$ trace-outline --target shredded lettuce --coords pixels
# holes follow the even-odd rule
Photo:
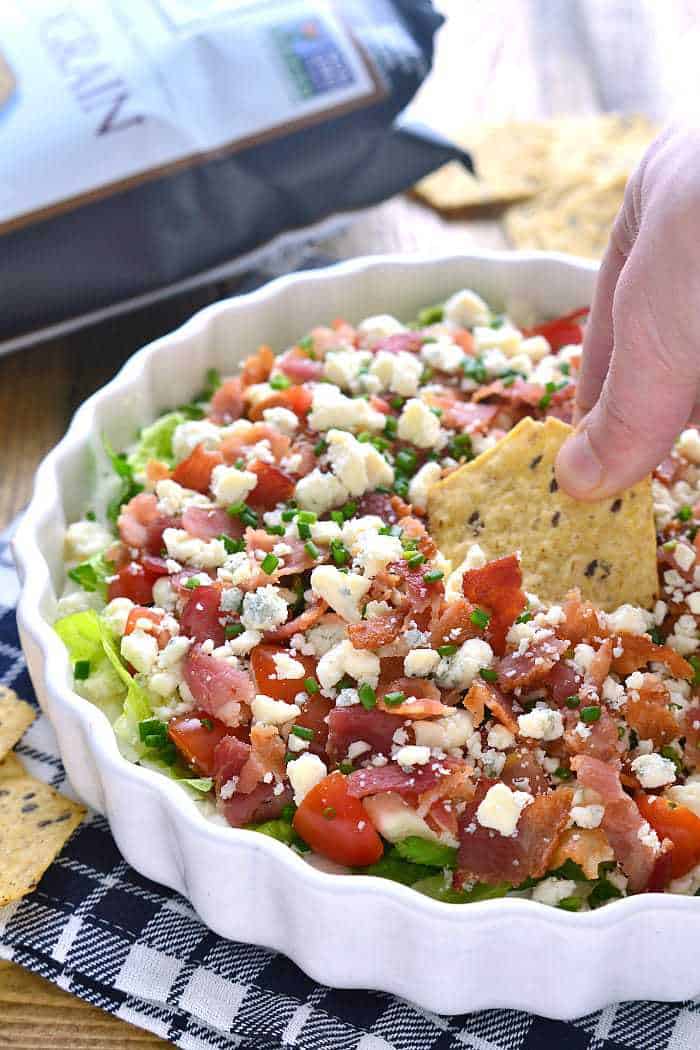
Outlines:
[[[82,660],[88,660],[93,667],[104,657],[101,624],[98,616],[94,610],[87,610],[72,614],[60,619],[54,624],[54,628],[66,647],[72,663]]]
[[[425,865],[437,868],[455,868],[457,863],[457,852],[456,848],[415,836],[410,836],[395,843],[395,850],[399,857],[418,865]]]
[[[138,443],[127,459],[127,464],[136,475],[144,471],[148,462],[153,459],[164,462],[170,467],[174,465],[174,459],[172,445],[173,434],[177,426],[185,422],[189,416],[183,411],[173,411],[162,416],[149,426],[145,427],[141,430]]]
[[[68,649],[72,663],[82,660],[89,660],[93,674],[99,670],[106,659],[126,689],[121,713],[112,725],[126,755],[134,761],[141,757],[145,750],[139,734],[139,723],[151,716],[152,712],[147,693],[128,671],[119,654],[112,634],[93,609],[72,614],[57,621],[54,627]]]
[[[413,889],[434,899],[447,903],[464,904],[504,897],[512,887],[509,883],[501,883],[492,885],[477,883],[471,890],[465,891],[456,890],[446,884],[443,874],[427,877],[413,884]]]
[[[98,592],[105,600],[107,596],[107,578],[114,573],[114,564],[106,559],[103,551],[69,570],[67,574],[70,579],[77,583],[87,592]]]
[[[103,447],[113,469],[120,480],[120,488],[116,495],[110,502],[107,508],[107,516],[110,521],[116,523],[122,505],[143,490],[143,486],[135,481],[133,468],[124,454],[115,452],[108,440],[103,436]]]
[[[399,858],[392,853],[386,854],[377,862],[367,867],[360,869],[356,869],[356,873],[369,875],[397,882],[407,886],[413,886],[416,882],[425,877],[425,867]]]

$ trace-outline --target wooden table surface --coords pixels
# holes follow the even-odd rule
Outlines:
[[[681,114],[696,102],[700,87],[700,14],[691,0],[521,0],[443,0],[437,4],[450,19],[439,35],[435,69],[415,103],[415,113],[449,134],[472,119],[502,119],[589,113],[603,110],[642,111],[662,120],[672,111]],[[0,484],[0,528],[10,521],[29,499],[35,466],[62,434],[79,403],[114,374],[133,351],[156,336],[170,330],[203,305],[229,294],[234,286],[224,282],[0,359],[0,446],[4,455]],[[66,993],[8,963],[0,963],[0,1048],[113,1048],[127,1046],[136,1050],[166,1043],[77,1000]],[[345,233],[318,246],[335,259],[377,252],[506,247],[497,215],[447,221],[411,199],[399,197],[361,214]]]

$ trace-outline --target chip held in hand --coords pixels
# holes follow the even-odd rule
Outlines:
[[[608,611],[627,603],[650,608],[658,591],[656,540],[650,477],[613,497],[593,502],[577,501],[559,489],[553,468],[558,451],[573,429],[552,416],[543,423],[527,417],[491,448],[431,487],[428,503],[431,533],[443,554],[457,567],[472,544],[479,544],[489,561],[514,552],[520,553],[524,588],[546,602],[558,600],[565,591],[578,586],[582,595]]]

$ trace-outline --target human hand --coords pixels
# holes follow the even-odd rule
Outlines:
[[[564,444],[557,458],[556,471],[560,486],[578,499],[604,499],[641,479],[667,455],[678,434],[689,422],[699,421],[698,391],[700,383],[700,130],[670,129],[652,144],[627,186],[623,207],[617,218],[601,268],[584,339],[582,369],[577,388],[575,420],[578,431]]]

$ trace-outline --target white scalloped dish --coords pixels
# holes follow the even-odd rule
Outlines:
[[[121,853],[138,872],[186,895],[206,924],[222,936],[281,950],[315,979],[337,987],[377,989],[401,995],[434,1012],[455,1013],[490,1007],[518,1008],[557,1018],[572,1018],[621,999],[685,999],[700,993],[700,976],[692,968],[700,929],[700,910],[695,899],[663,894],[633,896],[586,914],[572,914],[522,899],[499,899],[457,907],[427,898],[397,883],[366,876],[348,877],[317,870],[274,839],[207,821],[183,791],[164,776],[123,759],[107,716],[72,690],[72,672],[65,648],[51,626],[64,577],[63,546],[65,526],[88,507],[95,487],[95,452],[104,434],[116,449],[127,446],[139,428],[171,407],[189,400],[208,367],[230,374],[234,365],[262,342],[281,348],[323,319],[342,316],[353,322],[389,310],[401,319],[413,318],[424,304],[443,300],[458,288],[471,287],[496,307],[516,312],[526,306],[537,317],[558,316],[590,301],[597,267],[560,254],[496,253],[442,257],[376,256],[278,279],[256,292],[207,307],[183,326],[134,354],[118,375],[79,409],[65,437],[39,467],[32,501],[14,543],[23,588],[17,618],[36,694],[55,728],[67,772],[80,798],[107,817]]]

